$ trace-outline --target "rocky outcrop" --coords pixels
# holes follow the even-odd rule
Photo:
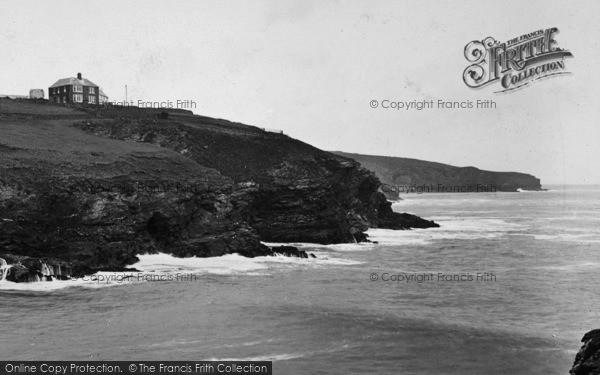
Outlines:
[[[254,127],[177,112],[164,114],[141,110],[79,111],[39,101],[11,101],[0,103],[3,137],[0,141],[0,254],[32,258],[11,263],[11,277],[19,281],[63,276],[66,267],[72,275],[86,274],[100,270],[122,270],[137,260],[136,254],[162,252],[182,257],[204,257],[235,253],[247,256],[272,255],[278,252],[293,256],[308,257],[303,251],[279,250],[262,245],[261,241],[335,243],[367,240],[364,232],[370,227],[405,229],[412,227],[433,227],[438,225],[409,215],[392,212],[390,203],[378,192],[379,180],[355,161],[327,153],[281,134],[269,133]],[[60,274],[48,266],[54,262],[62,266]],[[45,264],[47,271],[35,263],[35,259]]]
[[[242,218],[231,202],[232,181],[215,171],[189,163],[184,158],[130,154],[119,163],[109,164],[88,164],[77,172],[62,164],[47,165],[39,160],[25,169],[29,172],[12,169],[3,171],[0,181],[0,247],[4,253],[37,257],[54,257],[70,262],[76,272],[90,272],[103,269],[117,270],[136,261],[136,254],[151,252],[164,252],[179,256],[215,256],[236,252],[246,256],[267,255],[272,251],[261,244],[256,233]]]
[[[171,116],[171,120],[143,119],[121,119],[110,121],[89,121],[76,124],[81,129],[100,136],[143,143],[148,143],[175,151],[204,166],[210,167],[233,179],[239,189],[233,192],[233,202],[246,222],[256,230],[262,240],[272,242],[308,242],[325,244],[345,242],[358,242],[366,240],[364,232],[370,227],[401,229],[433,227],[439,226],[431,221],[419,220],[413,216],[394,213],[384,195],[377,191],[381,184],[378,178],[355,161],[325,152],[282,134],[272,133],[241,124],[217,123],[213,120],[200,117],[183,117]]]
[[[10,254],[0,254],[0,265],[4,263],[5,267],[0,266],[1,280],[6,280],[16,282],[32,282],[62,280],[66,280],[75,275],[71,266],[69,263],[59,259],[43,257],[44,258],[35,258]]]
[[[595,329],[585,334],[581,341],[584,343],[576,356],[575,361],[569,373],[573,375],[600,375],[600,329]]]
[[[335,151],[334,154],[350,158],[357,161],[364,167],[374,172],[382,183],[381,191],[392,200],[408,193],[437,192],[493,192],[498,191],[515,192],[519,189],[528,190],[542,190],[540,180],[528,174],[513,172],[496,172],[481,170],[474,167],[459,167],[438,163],[406,158],[355,154]]]
[[[273,247],[272,249],[275,253],[289,257],[308,258],[315,258],[317,257],[313,254],[308,254],[304,251],[297,248],[293,246],[276,246],[278,247]]]

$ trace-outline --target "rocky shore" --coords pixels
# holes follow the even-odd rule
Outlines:
[[[400,229],[438,227],[436,223],[412,215],[395,213],[383,194],[378,191],[381,183],[374,174],[352,160],[325,152],[282,134],[268,132],[256,127],[194,115],[181,110],[169,113],[134,108],[88,109],[64,107],[41,100],[35,101],[2,99],[0,103],[0,120],[3,136],[0,140],[0,255],[10,266],[9,280],[30,281],[60,278],[106,270],[121,270],[137,261],[136,254],[164,252],[181,257],[206,257],[234,253],[250,257],[278,254],[307,257],[306,253],[288,248],[270,248],[260,242],[308,242],[324,244],[367,241],[365,231],[370,227]]]
[[[600,375],[600,329],[595,329],[585,334],[582,339],[583,345],[577,354],[573,365],[569,373],[573,375]]]

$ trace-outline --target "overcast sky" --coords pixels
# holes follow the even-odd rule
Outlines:
[[[79,72],[103,88],[111,100],[124,100],[124,86],[128,84],[129,99],[148,101],[192,100],[198,104],[195,113],[276,129],[322,149],[414,158],[493,170],[528,172],[542,179],[542,183],[600,183],[600,51],[598,47],[600,2],[588,1],[323,1],[126,1],[81,2],[56,0],[43,2],[7,1],[0,2],[0,94],[28,94],[30,88],[47,88],[60,78],[73,77]],[[558,27],[557,44],[575,55],[564,62],[572,74],[546,79],[511,93],[495,94],[500,85],[474,90],[464,84],[461,76],[468,63],[464,56],[465,44],[491,36],[502,42],[543,28]],[[370,100],[496,100],[496,110],[447,110],[401,111],[370,108]]]

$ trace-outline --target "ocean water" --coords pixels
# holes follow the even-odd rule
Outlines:
[[[584,333],[600,326],[598,305],[600,285],[600,186],[556,187],[546,192],[455,194],[407,194],[393,209],[412,213],[440,222],[442,228],[406,231],[370,230],[369,235],[379,244],[349,244],[325,246],[297,244],[319,258],[315,259],[272,257],[249,259],[234,255],[208,259],[176,259],[164,254],[140,256],[140,263],[133,265],[143,273],[99,274],[85,280],[22,284],[0,281],[0,359],[19,360],[273,360],[274,374],[567,374]]]

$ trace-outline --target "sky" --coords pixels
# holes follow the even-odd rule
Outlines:
[[[600,184],[600,79],[598,37],[600,33],[600,1],[533,1],[331,1],[327,0],[189,1],[96,1],[81,2],[56,0],[51,2],[7,1],[0,2],[0,94],[27,94],[33,87],[46,89],[60,78],[74,77],[78,72],[101,87],[112,101],[124,101],[126,84],[128,100],[150,102],[194,101],[194,113],[275,129],[322,149],[413,158],[498,171],[515,171],[533,174],[545,184]],[[522,89],[498,94],[499,84],[477,89],[466,87],[461,76],[469,64],[463,53],[467,43],[491,36],[502,42],[536,30],[557,27],[556,44],[574,54],[564,62],[570,74],[541,80]],[[435,100],[458,101],[494,100],[496,109],[459,109],[401,110],[381,108],[383,102]],[[370,104],[374,99],[380,104],[375,109]]]

